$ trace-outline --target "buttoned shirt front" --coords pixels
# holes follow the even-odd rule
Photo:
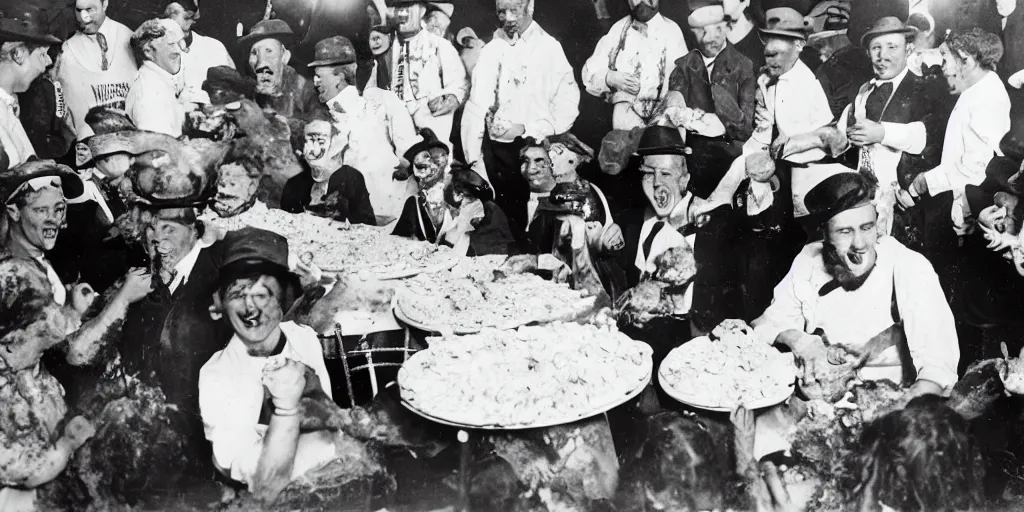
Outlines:
[[[646,213],[644,222],[641,228],[639,242],[634,264],[640,271],[641,276],[654,273],[657,269],[655,264],[656,258],[671,248],[688,246],[695,250],[696,233],[684,235],[678,230],[689,224],[689,211],[694,197],[691,193],[687,193],[674,208],[667,218],[663,219],[656,216],[653,210],[649,208]],[[677,306],[676,314],[683,314],[688,313],[692,305],[694,283],[690,282],[684,293],[682,304]],[[653,230],[655,225],[662,220],[667,223],[658,231],[651,243],[649,253],[644,253],[644,244]]]
[[[903,323],[910,354],[919,377],[947,388],[956,382],[959,357],[959,346],[952,314],[931,264],[922,255],[907,248],[892,237],[879,237],[876,247],[877,259],[875,267],[862,286],[856,290],[848,291],[838,288],[821,295],[822,287],[834,279],[827,271],[822,256],[822,242],[808,244],[795,259],[787,276],[776,286],[773,303],[755,323],[755,335],[765,343],[773,344],[780,333],[791,329],[811,334],[820,328],[828,337],[830,342],[859,352],[869,340],[893,325],[892,304],[894,289],[898,311]],[[899,382],[899,357],[897,347],[892,347],[868,363],[868,369],[889,367],[895,371],[895,381]]]
[[[162,133],[175,137],[182,135],[185,118],[185,108],[181,97],[184,87],[183,78],[180,73],[172,75],[151,61],[146,61],[140,69],[129,89],[126,101],[126,113],[139,129]]]
[[[19,104],[17,98],[4,90],[0,88],[0,141],[8,157],[10,167],[22,164],[36,153],[27,134],[19,118]]]
[[[767,86],[764,95],[766,107],[772,112],[779,134],[788,137],[814,131],[827,125],[834,120],[825,94],[819,82],[811,70],[802,62],[798,60],[793,68],[779,77],[777,82]],[[800,164],[818,161],[825,157],[825,153],[818,149],[813,149],[787,157],[787,160]]]
[[[215,464],[233,479],[252,486],[252,478],[257,468],[267,427],[258,423],[265,401],[262,373],[270,358],[250,356],[243,342],[235,335],[224,349],[214,354],[201,370],[199,380],[199,401],[206,437],[212,445]],[[308,327],[290,322],[280,323],[281,331],[287,339],[283,352],[274,358],[287,358],[304,364],[314,370],[326,395],[332,397],[330,380],[323,358],[322,347],[315,331]],[[334,446],[310,435],[301,435],[291,476],[299,476],[309,469],[334,459]]]
[[[485,130],[489,131],[490,139],[502,142],[511,142],[515,139],[504,134],[509,124],[522,124],[526,130],[523,136],[539,139],[552,135],[569,131],[579,113],[579,88],[560,44],[534,21],[520,37],[511,42],[499,32],[482,50],[472,76],[472,85],[462,121],[462,139],[466,161],[478,166],[478,172],[486,178],[482,163],[481,149]]]

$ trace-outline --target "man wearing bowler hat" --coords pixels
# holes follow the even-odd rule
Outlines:
[[[19,118],[20,112],[17,95],[28,90],[30,84],[48,68],[52,61],[48,52],[51,46],[60,43],[59,39],[44,32],[34,16],[26,11],[17,18],[0,18],[0,143],[11,166],[19,165],[36,154],[31,142]]]
[[[451,147],[450,138],[452,131],[455,111],[466,98],[469,88],[469,83],[464,66],[455,47],[446,39],[423,28],[423,18],[428,10],[429,2],[412,0],[390,0],[387,5],[393,8],[397,23],[397,37],[391,52],[390,72],[391,81],[389,89],[397,95],[406,105],[417,129],[429,128]]]
[[[203,83],[210,68],[221,66],[236,67],[233,60],[222,42],[214,38],[201,35],[193,30],[194,26],[200,18],[199,7],[195,0],[176,0],[167,4],[163,16],[176,22],[182,29],[184,36],[184,50],[181,55],[185,86],[186,90],[184,95],[188,101],[198,104],[210,104],[209,98],[202,88]]]
[[[342,159],[343,163],[359,170],[363,175],[378,224],[385,225],[397,217],[406,198],[415,192],[415,186],[404,172],[395,173],[400,168],[404,170],[409,164],[399,157],[419,140],[411,117],[404,103],[391,91],[368,86],[361,93],[357,86],[357,59],[352,41],[342,36],[336,36],[317,42],[314,53],[314,61],[308,65],[314,69],[314,82],[320,101],[329,109],[339,131],[338,144],[347,144]]]
[[[238,40],[238,45],[248,57],[249,70],[256,79],[257,96],[256,101],[261,107],[273,109],[279,114],[290,118],[301,117],[311,112],[318,106],[317,95],[312,83],[297,73],[288,63],[291,58],[291,53],[287,47],[295,41],[295,34],[285,21],[275,19],[259,21],[252,28],[249,33]]]
[[[738,304],[730,255],[731,231],[728,225],[728,207],[716,209],[707,214],[696,215],[697,206],[703,202],[687,190],[690,176],[684,156],[686,149],[678,129],[670,126],[650,126],[642,133],[636,155],[642,157],[642,185],[648,204],[644,207],[626,211],[616,220],[623,233],[625,246],[620,252],[620,264],[626,272],[628,287],[636,286],[643,276],[654,273],[656,258],[669,249],[687,246],[693,249],[698,271],[693,281],[684,294],[683,307],[675,314],[688,316],[693,336],[709,332],[724,319],[737,318]]]

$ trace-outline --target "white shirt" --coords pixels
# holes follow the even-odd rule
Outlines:
[[[10,162],[8,166],[12,168],[23,163],[36,154],[32,144],[19,118],[19,104],[17,98],[4,90],[0,88],[0,142]]]
[[[407,197],[415,191],[414,180],[399,181],[393,180],[393,174],[399,163],[399,158],[405,151],[419,140],[411,117],[405,105],[393,92],[368,86],[360,96],[356,87],[347,87],[327,103],[336,121],[340,134],[335,143],[346,141],[348,148],[344,157],[344,163],[358,170],[363,174],[375,213],[378,217],[393,218],[397,217]]]
[[[180,72],[176,75],[172,75],[151,61],[145,61],[131,85],[126,100],[126,113],[139,129],[162,133],[178,138],[182,133],[185,117],[182,93],[184,86]]]
[[[885,132],[883,141],[866,147],[862,150],[870,155],[872,166],[881,185],[886,187],[897,181],[897,168],[903,153],[920,154],[924,149],[927,142],[926,130],[923,122],[919,121],[905,124],[901,123],[881,122]],[[861,87],[854,101],[854,105],[848,106],[842,113],[837,127],[841,133],[846,133],[851,109],[855,106],[861,121],[866,112],[866,102],[869,95],[882,84],[888,82],[893,84],[892,96],[896,93],[909,71],[907,67],[902,72],[890,80],[873,79]],[[864,152],[860,156],[863,161]]]
[[[657,271],[655,263],[656,258],[669,249],[688,245],[691,249],[695,251],[695,233],[684,237],[672,223],[678,224],[680,228],[688,224],[689,209],[694,196],[688,192],[672,211],[667,219],[659,219],[649,207],[640,233],[638,246],[634,264],[640,271],[642,276]],[[689,283],[685,292],[682,305],[673,313],[682,314],[688,313],[692,305],[693,289],[693,283]],[[644,244],[658,221],[666,221],[665,225],[655,236],[651,244],[650,254],[644,254]]]
[[[595,96],[604,97],[611,103],[627,102],[637,98],[651,100],[661,100],[668,91],[669,80],[675,61],[688,53],[683,33],[677,24],[658,13],[645,24],[635,23],[631,16],[626,16],[615,23],[606,35],[600,39],[592,55],[583,67],[581,78],[588,93]],[[640,94],[636,96],[620,91],[612,91],[606,82],[612,56],[615,52],[615,66],[617,70],[626,74],[640,74]]]
[[[819,289],[834,278],[826,272],[821,254],[822,242],[808,244],[795,259],[788,274],[775,288],[773,303],[755,323],[755,334],[766,343],[774,343],[779,334],[787,330],[798,330],[810,334],[820,327],[832,342],[859,351],[873,337],[893,325],[891,303],[894,285],[899,314],[903,321],[911,356],[919,377],[946,387],[956,383],[960,351],[953,317],[933,267],[922,255],[907,248],[892,237],[880,237],[876,245],[877,263],[871,274],[859,289],[850,292],[840,288],[819,297]],[[892,347],[877,358],[880,363],[899,361],[896,348]]]
[[[186,91],[185,96],[189,102],[209,104],[208,94],[201,88],[207,77],[208,70],[213,67],[220,66],[228,66],[234,69],[235,65],[224,45],[217,39],[201,35],[192,31],[192,42],[187,51],[182,52],[182,72]]]
[[[833,118],[827,97],[812,71],[802,62],[798,60],[792,69],[780,76],[777,82],[769,86],[764,84],[764,78],[759,78],[758,83],[762,90],[766,108],[771,112],[780,135],[789,137],[814,131],[831,123]],[[826,155],[821,149],[814,149],[786,157],[792,163],[803,164],[821,160]],[[771,133],[771,127],[767,127],[767,133]]]
[[[924,173],[930,196],[953,190],[955,199],[952,214],[956,227],[964,226],[964,189],[968,184],[979,185],[985,178],[987,165],[994,156],[1002,156],[999,146],[1001,139],[1010,130],[1010,99],[997,73],[990,71],[979,81],[961,94],[950,116],[946,129],[940,166]]]
[[[499,36],[501,31],[483,48],[473,73],[469,99],[464,110],[461,134],[466,158],[483,178],[488,179],[482,159],[481,147],[485,131],[490,129],[494,123],[485,123],[488,113],[493,111],[493,118],[503,123],[522,124],[525,128],[524,136],[539,139],[552,135],[569,131],[577,117],[580,91],[560,43],[548,34],[534,21],[514,44]],[[509,137],[490,137],[500,142],[512,142]]]
[[[192,248],[174,267],[174,277],[168,287],[172,294],[182,285],[187,283],[191,273],[197,261],[200,252],[211,245],[211,243],[201,240],[192,246]]]
[[[226,347],[213,355],[200,371],[199,384],[200,410],[204,425],[206,437],[212,445],[215,464],[235,480],[252,486],[251,478],[256,471],[267,426],[258,424],[264,401],[264,388],[262,382],[262,371],[270,358],[249,356],[244,343],[234,335]],[[315,331],[308,327],[289,322],[280,323],[281,330],[287,339],[283,352],[279,356],[303,363],[315,371],[327,396],[332,397],[330,381],[323,358],[322,348]],[[333,444],[313,443],[313,438],[303,435],[300,440],[293,471],[293,477],[334,458]]]
[[[398,81],[398,72],[403,46],[408,44],[408,55],[405,65],[401,97],[409,106],[410,112],[414,113],[421,108],[426,108],[427,101],[449,94],[454,95],[460,103],[465,101],[469,88],[469,83],[463,63],[458,53],[449,41],[424,29],[406,40],[396,39],[391,53],[392,63],[392,77],[391,91],[397,91]],[[449,134],[436,134],[442,138]]]
[[[67,291],[60,278],[49,262],[44,256],[41,255],[35,258],[45,269],[48,281],[50,282],[53,294],[54,302],[62,306],[66,303],[66,299]]]

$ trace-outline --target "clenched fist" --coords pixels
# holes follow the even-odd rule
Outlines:
[[[267,363],[263,370],[262,382],[268,391],[275,407],[281,409],[293,409],[298,406],[306,383],[305,374],[305,364],[286,358],[275,358]]]

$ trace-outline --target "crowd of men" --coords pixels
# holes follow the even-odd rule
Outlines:
[[[499,27],[487,41],[469,28],[451,33],[452,3],[421,0],[369,1],[371,59],[361,59],[352,40],[339,34],[319,41],[306,71],[290,66],[296,35],[284,20],[262,20],[232,44],[248,58],[236,65],[223,43],[195,32],[200,7],[192,0],[176,0],[133,31],[107,16],[108,0],[75,0],[78,31],[64,42],[42,30],[29,14],[0,19],[0,187],[6,207],[2,242],[7,255],[32,261],[51,283],[53,299],[85,314],[96,300],[106,301],[96,323],[123,322],[122,339],[113,340],[127,369],[153,377],[169,400],[194,413],[195,448],[228,477],[273,495],[292,477],[334,455],[323,439],[300,432],[295,408],[307,377],[293,362],[261,375],[266,358],[283,354],[314,369],[326,393],[332,391],[313,331],[281,319],[302,288],[284,239],[256,229],[224,234],[204,228],[199,204],[146,204],[143,250],[120,239],[115,222],[127,209],[116,189],[140,185],[125,173],[142,165],[130,152],[94,155],[101,139],[128,129],[195,139],[209,121],[257,104],[301,168],[270,188],[261,179],[273,164],[235,148],[219,168],[218,201],[229,200],[236,182],[242,206],[307,212],[355,224],[394,225],[393,234],[449,245],[462,254],[532,256],[572,249],[587,255],[565,263],[613,300],[657,272],[661,256],[681,247],[691,250],[697,273],[671,311],[691,332],[673,334],[678,344],[735,317],[752,323],[759,338],[788,347],[804,362],[804,381],[826,380],[832,345],[857,355],[874,349],[864,377],[906,383],[908,397],[943,393],[974,360],[997,356],[1003,341],[1016,353],[1024,343],[1017,289],[1024,272],[1021,193],[1023,69],[1009,69],[1020,52],[1004,41],[1024,23],[1024,8],[997,1],[1004,34],[976,28],[942,32],[939,12],[897,1],[690,0],[684,28],[659,12],[659,0],[627,0],[630,14],[613,21],[581,69],[574,69],[557,39],[533,19],[535,0],[494,0]],[[583,94],[602,99],[611,115],[611,128],[596,150],[573,135]],[[96,354],[87,350],[65,362],[83,365]],[[870,343],[896,327],[901,331],[884,344]],[[606,19],[608,0],[594,4]]]

